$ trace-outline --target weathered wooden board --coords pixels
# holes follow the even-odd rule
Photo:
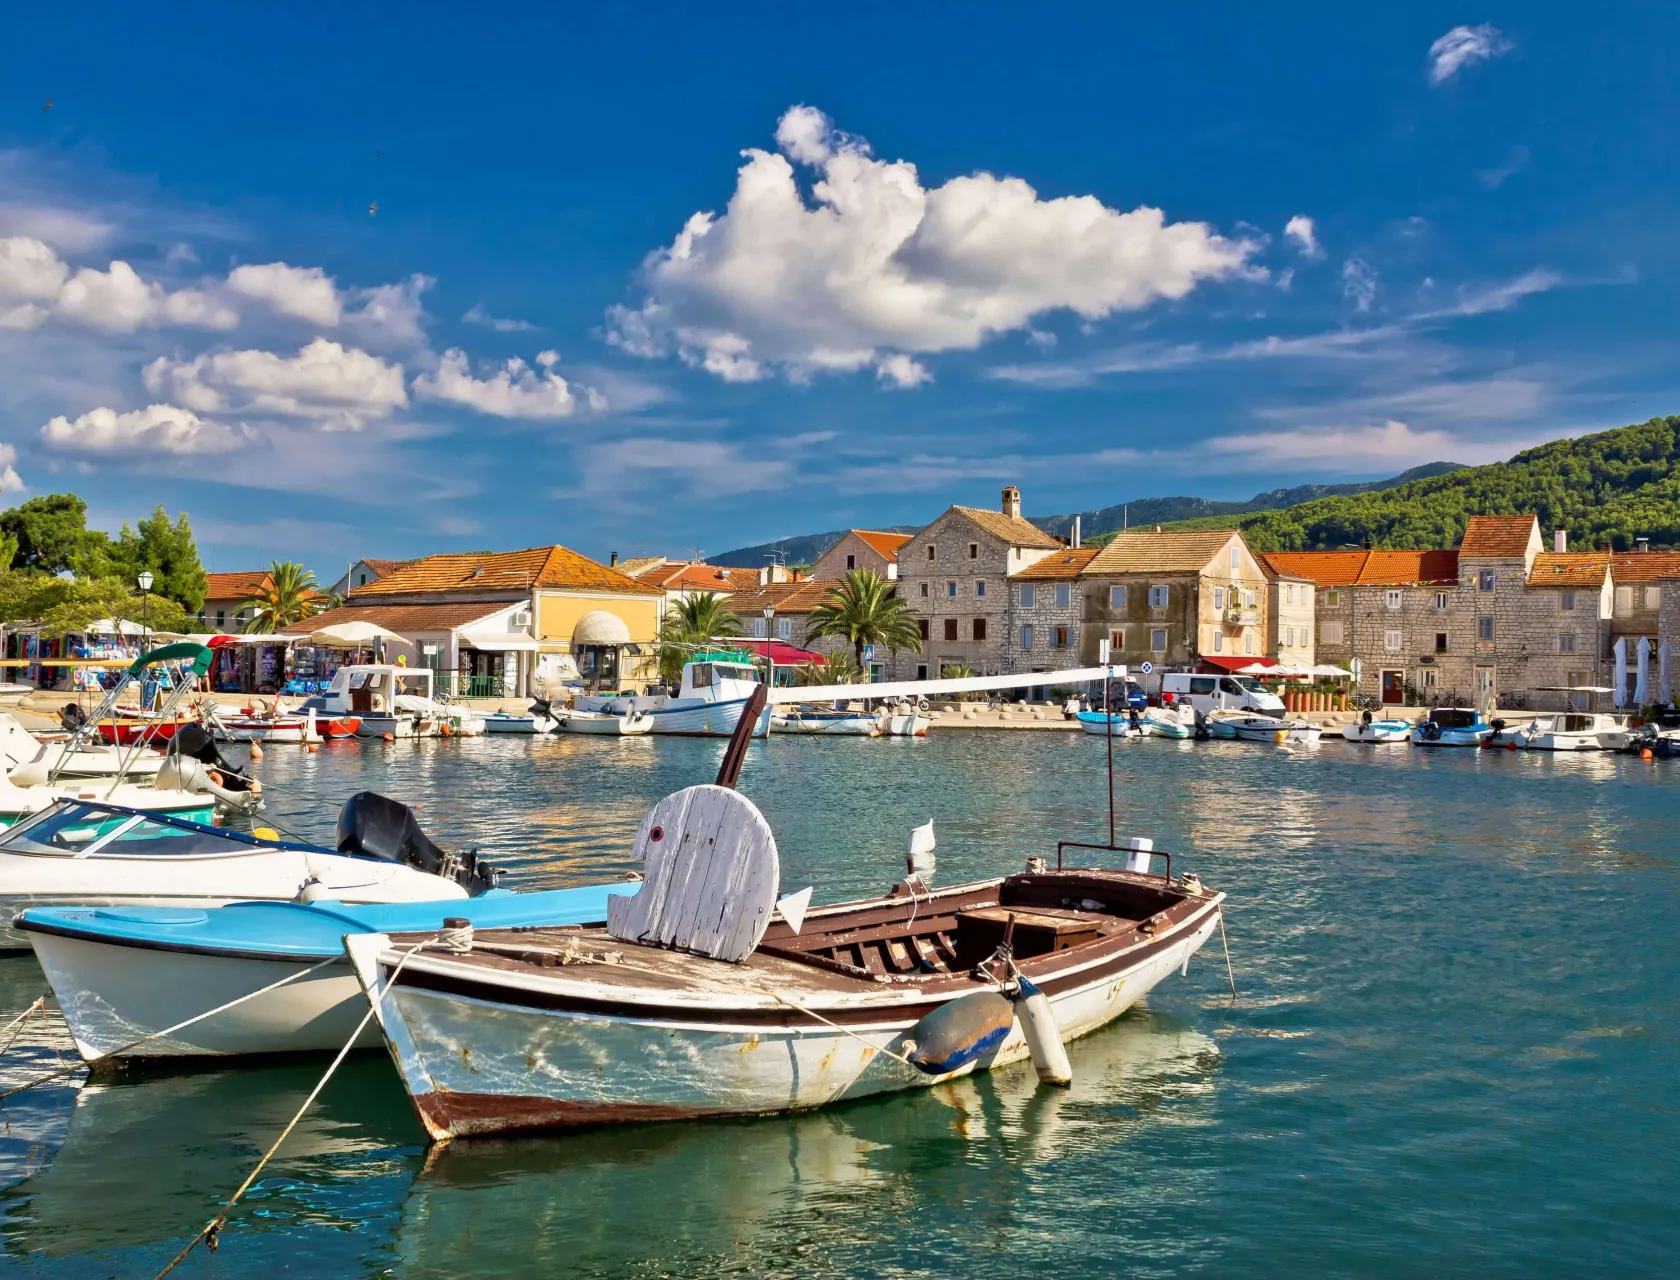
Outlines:
[[[704,784],[684,789],[658,802],[644,819],[636,838],[633,856],[647,863],[643,887],[633,896],[608,898],[608,931],[620,940],[664,946],[739,964],[756,948],[769,924],[779,885],[779,861],[774,837],[767,821],[752,802],[733,789]]]

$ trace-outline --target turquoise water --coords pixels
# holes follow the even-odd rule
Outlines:
[[[1030,1068],[799,1117],[634,1128],[426,1150],[394,1074],[377,1054],[350,1061],[235,1215],[216,1254],[196,1252],[177,1276],[885,1276],[1413,1274],[1510,1276],[1669,1272],[1675,1250],[1676,1124],[1680,773],[1670,762],[1325,744],[1305,750],[1150,741],[1116,744],[1120,834],[1146,834],[1231,897],[1229,924],[1239,998],[1232,1003],[1216,946],[1120,1023],[1073,1046],[1073,1089],[1039,1090]],[[150,1277],[235,1187],[320,1074],[322,1061],[36,1090],[0,1107],[0,1274]],[[778,832],[785,890],[814,884],[819,901],[880,890],[899,874],[908,829],[934,818],[941,883],[1013,870],[1060,839],[1106,835],[1101,740],[1067,733],[950,732],[921,741],[778,741],[754,746],[742,783]],[[313,755],[271,748],[262,776],[333,801],[366,786],[420,801],[425,825],[447,841],[476,843],[524,885],[567,885],[625,870],[622,851],[649,802],[714,773],[721,742],[559,740],[342,744]],[[275,787],[270,815],[317,839],[331,832],[330,806]],[[0,961],[1,1022],[45,988],[31,959]],[[64,1052],[48,1023],[33,1020],[4,1061],[8,1077]]]

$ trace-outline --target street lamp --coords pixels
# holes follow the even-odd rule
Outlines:
[[[150,570],[143,570],[138,576],[137,582],[143,594],[143,623],[142,650],[145,650],[149,629],[149,592],[155,580]]]
[[[775,613],[774,603],[766,603],[763,607],[762,612],[765,623],[766,648],[765,653],[768,674],[767,687],[774,687],[774,666],[771,647],[773,639],[773,621]]]

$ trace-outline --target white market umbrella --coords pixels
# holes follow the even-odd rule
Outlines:
[[[1673,651],[1669,642],[1663,640],[1658,649],[1659,691],[1659,701],[1666,704],[1671,703],[1672,695],[1671,674]]]
[[[1628,673],[1628,649],[1626,637],[1618,638],[1612,648],[1615,674],[1613,704],[1619,707],[1625,705]]]
[[[1650,660],[1652,644],[1649,638],[1643,637],[1637,642],[1636,683],[1633,701],[1634,706],[1644,706],[1650,701],[1649,692]]]
[[[1329,664],[1321,664],[1308,669],[1306,673],[1316,678],[1353,679],[1353,673],[1349,670]]]
[[[304,643],[321,648],[340,648],[351,649],[369,647],[376,640],[387,640],[407,644],[407,639],[401,635],[370,622],[360,621],[350,621],[323,627],[304,638]]]

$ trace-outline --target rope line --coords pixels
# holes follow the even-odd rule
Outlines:
[[[153,1280],[162,1280],[182,1262],[200,1242],[207,1242],[213,1253],[217,1248],[217,1236],[237,1202],[251,1186],[305,1114],[349,1053],[379,1009],[380,1004],[409,959],[425,947],[435,942],[436,938],[419,943],[405,952],[377,994],[369,996],[367,1012],[287,1125],[215,1217],[205,1224]]]
[[[1233,1001],[1237,999],[1237,992],[1231,960],[1230,952],[1224,919],[1223,907],[1219,913],[1218,918],[1228,973],[1228,977]]]
[[[46,997],[43,995],[30,1004],[26,1009],[3,1028],[0,1031],[8,1031],[18,1028],[0,1051],[0,1056],[9,1051],[18,1038],[24,1033],[22,1025],[33,1014],[38,1011],[44,1010]]]
[[[177,1032],[256,997],[270,992],[328,966],[340,963],[340,957],[330,957],[305,969],[176,1024],[151,1033],[80,1063],[47,1074],[27,1083],[0,1093],[0,1101],[48,1082],[74,1073],[84,1068],[126,1052],[151,1040]]]
[[[873,1051],[889,1056],[909,1067],[915,1068],[915,1064],[905,1056],[890,1049],[878,1046],[864,1037],[805,1006],[774,992],[770,992],[773,998],[788,1006],[836,1029],[868,1046]]]

